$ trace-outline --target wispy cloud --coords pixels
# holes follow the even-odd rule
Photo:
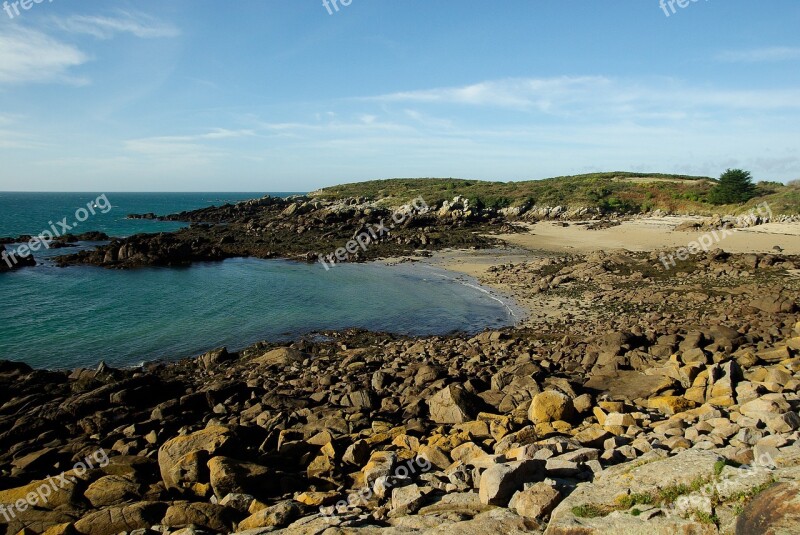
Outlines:
[[[120,33],[127,33],[143,39],[176,37],[180,34],[180,30],[172,24],[162,22],[146,14],[122,11],[114,16],[82,15],[77,15],[55,20],[56,24],[60,29],[72,33],[90,35],[99,39],[109,39]]]
[[[765,90],[736,90],[689,86],[671,78],[647,79],[620,79],[598,76],[582,76],[532,79],[508,79],[482,82],[465,86],[429,89],[394,93],[362,99],[368,101],[447,105],[461,105],[538,112],[551,115],[612,114],[632,116],[657,115],[682,117],[685,110],[709,111],[718,108],[746,110],[800,109],[800,88]]]
[[[246,137],[255,135],[254,130],[231,130],[218,128],[202,134],[179,136],[159,136],[129,140],[125,141],[125,147],[128,151],[155,156],[165,156],[177,154],[198,153],[206,157],[221,153],[212,144],[203,142],[210,142],[219,140]]]
[[[609,85],[610,80],[604,77],[590,76],[586,77],[565,77],[538,79],[508,79],[493,81],[486,81],[465,86],[401,92],[374,97],[380,101],[393,102],[442,103],[451,103],[481,106],[491,106],[513,108],[528,108],[533,107],[545,110],[551,108],[553,96],[558,96],[560,100],[568,99],[578,94],[584,93],[590,89]]]
[[[35,82],[58,82],[76,84],[86,84],[85,79],[69,75],[68,70],[88,62],[88,56],[72,45],[64,43],[42,32],[22,27],[12,27],[0,34],[0,84],[13,84]]]
[[[796,47],[777,46],[775,47],[768,47],[745,50],[729,50],[717,54],[716,59],[720,61],[731,62],[745,62],[750,63],[773,62],[800,60],[800,47]]]

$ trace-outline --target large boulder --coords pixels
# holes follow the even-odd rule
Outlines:
[[[751,302],[752,307],[764,312],[776,314],[779,313],[791,313],[796,311],[796,305],[794,300],[779,294],[774,294],[758,298]]]
[[[54,490],[52,484],[46,480],[33,482],[23,486],[6,490],[0,491],[0,504],[5,504],[9,505],[14,504],[21,500],[32,504],[37,508],[51,510],[65,506],[76,505],[79,501],[79,495],[76,482],[71,476],[67,476],[66,481],[60,481]],[[32,494],[36,496],[36,500],[30,500],[28,497]]]
[[[486,469],[481,476],[479,484],[479,496],[482,504],[489,505],[507,506],[514,493],[522,489],[525,483],[540,481],[545,475],[544,462],[539,460],[527,460],[509,463],[495,464]]]
[[[211,459],[208,463],[211,486],[217,498],[221,499],[231,493],[242,494],[248,494],[258,497],[267,497],[273,494],[277,487],[276,482],[271,470],[258,464],[243,462],[230,458],[219,456]]]
[[[262,528],[278,528],[286,526],[300,515],[300,509],[298,505],[291,501],[285,501],[261,510],[253,514],[239,523],[238,530],[241,531]]]
[[[226,453],[233,448],[234,443],[232,431],[226,427],[212,426],[188,435],[179,436],[169,440],[159,449],[158,456],[159,466],[162,478],[167,489],[188,489],[197,484],[207,483],[209,479],[207,463],[212,456]]]
[[[200,356],[198,359],[204,369],[210,369],[220,364],[234,360],[237,356],[234,354],[230,354],[225,347],[222,347],[208,352]]]
[[[95,508],[100,508],[115,505],[119,505],[127,501],[131,501],[141,497],[140,486],[129,478],[123,476],[111,475],[100,478],[89,486],[85,492],[84,495]]]
[[[301,364],[306,359],[306,355],[297,349],[284,347],[272,350],[259,357],[254,359],[252,362],[266,366],[286,366],[294,364]]]
[[[571,400],[567,395],[557,391],[552,390],[548,390],[535,395],[529,407],[528,417],[534,423],[547,423],[560,420],[567,420],[571,419],[574,413],[574,408]]]
[[[606,395],[610,399],[631,402],[639,398],[648,398],[665,389],[669,388],[674,384],[675,380],[659,375],[648,375],[642,372],[633,370],[616,370],[612,374],[594,375],[584,384],[584,388],[594,391],[598,394]]]
[[[509,508],[515,510],[520,516],[537,520],[541,520],[548,516],[561,500],[562,496],[559,490],[554,486],[546,482],[539,482],[524,490],[515,494],[509,504]]]
[[[142,502],[130,505],[111,507],[90,513],[74,523],[74,527],[77,532],[84,535],[115,535],[122,532],[129,532],[142,529],[148,529],[155,525],[160,524],[168,508],[168,504],[157,502]]]
[[[480,410],[479,400],[460,386],[456,385],[449,385],[436,394],[427,402],[429,407],[430,417],[432,421],[441,424],[459,424],[474,420]]]
[[[174,502],[169,506],[161,523],[162,526],[172,528],[183,528],[191,526],[215,532],[226,533],[232,531],[236,520],[235,513],[232,509],[219,505],[208,503]]]

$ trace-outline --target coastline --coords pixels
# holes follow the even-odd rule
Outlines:
[[[449,532],[569,533],[589,525],[598,533],[631,532],[655,525],[667,532],[704,530],[709,521],[662,499],[660,488],[680,488],[684,498],[701,507],[711,499],[693,486],[696,480],[722,486],[724,477],[737,477],[748,499],[726,498],[712,504],[719,532],[728,533],[739,520],[758,517],[760,499],[769,500],[769,482],[781,480],[800,487],[800,416],[800,302],[800,257],[771,250],[770,243],[787,234],[739,233],[729,239],[746,237],[757,253],[698,252],[668,270],[659,264],[658,252],[671,243],[686,244],[701,234],[663,230],[663,224],[642,220],[594,232],[576,224],[538,222],[523,233],[482,235],[508,244],[480,249],[447,248],[417,256],[405,254],[377,261],[384,264],[408,263],[408,270],[449,278],[527,312],[518,325],[471,334],[410,337],[352,329],[325,332],[288,342],[260,342],[236,352],[220,347],[197,357],[121,370],[106,367],[47,373],[9,362],[0,362],[0,490],[0,504],[17,504],[31,486],[100,450],[109,465],[82,474],[69,489],[39,509],[16,512],[6,531],[16,533],[35,522],[57,534],[106,535],[160,526],[176,530],[191,525],[217,533],[256,531],[291,535],[328,529],[428,533],[436,526]],[[619,474],[636,472],[635,490],[620,482]],[[425,470],[408,475],[408,460]],[[634,252],[611,246],[628,240]],[[740,465],[760,467],[757,477]]]

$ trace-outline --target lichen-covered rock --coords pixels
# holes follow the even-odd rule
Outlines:
[[[211,456],[223,453],[233,448],[233,435],[229,428],[218,426],[212,426],[188,435],[176,437],[166,442],[158,451],[158,460],[162,478],[167,489],[185,489],[196,483],[207,483],[209,479],[207,464]]]
[[[574,415],[574,409],[571,399],[566,395],[560,392],[552,390],[548,390],[535,395],[529,408],[528,417],[533,423],[547,423],[560,420],[569,420]]]

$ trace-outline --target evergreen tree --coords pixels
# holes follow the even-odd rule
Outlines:
[[[714,204],[736,204],[745,202],[756,196],[755,189],[750,172],[739,169],[729,169],[721,175],[718,184],[709,193],[708,200]]]

